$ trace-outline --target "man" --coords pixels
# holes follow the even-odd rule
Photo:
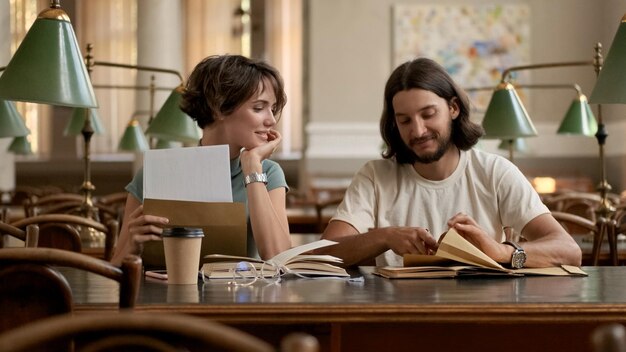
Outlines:
[[[382,160],[370,161],[356,174],[343,200],[322,237],[340,243],[326,249],[327,253],[343,258],[345,265],[353,265],[376,259],[376,265],[402,265],[402,255],[409,253],[431,254],[437,249],[437,239],[451,228],[498,262],[516,267],[544,267],[564,264],[581,265],[581,251],[573,239],[552,216],[523,174],[511,163],[503,157],[472,149],[484,132],[482,128],[469,120],[469,101],[466,94],[459,88],[441,66],[429,59],[421,58],[399,66],[391,75],[385,87],[383,111],[380,124],[381,133],[387,147]],[[504,241],[504,230],[508,227],[521,234],[526,241],[520,244]]]

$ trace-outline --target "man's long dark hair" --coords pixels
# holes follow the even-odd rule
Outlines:
[[[394,157],[398,163],[414,163],[418,160],[414,152],[406,146],[401,137],[395,121],[395,113],[392,102],[395,95],[399,92],[412,89],[420,89],[430,91],[447,101],[449,106],[454,101],[459,107],[459,116],[452,121],[451,138],[453,144],[461,150],[467,150],[476,144],[484,132],[481,126],[470,121],[470,104],[467,95],[453,80],[448,74],[445,69],[434,61],[426,58],[420,58],[402,64],[393,71],[386,84],[384,95],[384,106],[380,123],[380,129],[382,137],[386,145],[386,149],[382,154],[383,158],[389,159]]]

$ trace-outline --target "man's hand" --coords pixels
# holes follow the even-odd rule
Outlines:
[[[381,231],[385,238],[385,242],[388,248],[392,250],[398,255],[411,254],[434,254],[437,248],[437,242],[428,229],[416,227],[385,227],[387,228],[375,229],[371,231]]]
[[[462,213],[458,213],[447,222],[449,228],[454,228],[458,233],[488,256],[500,263],[505,263],[509,262],[512,254],[512,247],[504,244],[498,243],[494,238],[490,236],[477,224],[475,220],[466,214]]]

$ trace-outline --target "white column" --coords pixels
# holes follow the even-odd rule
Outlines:
[[[4,191],[14,189],[15,185],[15,164],[14,155],[6,151],[13,138],[0,138],[0,190]],[[6,66],[10,59],[10,45],[11,41],[10,18],[10,0],[0,0],[0,66]]]
[[[179,71],[184,76],[183,69],[184,65],[183,40],[182,0],[138,0],[137,5],[138,20],[137,25],[137,64],[141,66],[149,66]],[[155,75],[155,84],[159,87],[177,87],[181,80],[174,75],[165,73],[156,73],[144,71],[139,71],[137,77],[137,84],[145,86],[150,85],[150,75]],[[154,108],[156,113],[161,107],[171,92],[157,91],[155,95]],[[149,95],[140,91],[137,95],[137,108],[148,110],[149,106]],[[142,158],[137,158],[135,168],[142,163]],[[148,121],[143,121],[145,127]]]

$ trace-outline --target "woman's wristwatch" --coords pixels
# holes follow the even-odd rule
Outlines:
[[[249,174],[244,177],[244,186],[246,186],[250,184],[251,183],[257,182],[261,182],[267,185],[267,177],[266,173],[260,173],[254,172],[250,174]]]

